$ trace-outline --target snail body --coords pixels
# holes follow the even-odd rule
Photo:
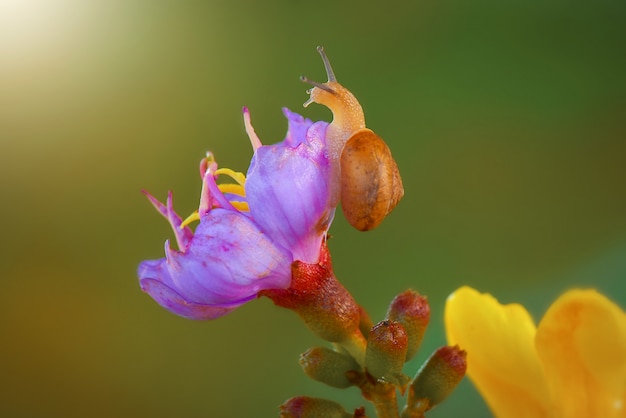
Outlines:
[[[318,51],[322,57],[328,77],[327,83],[318,83],[301,76],[302,80],[314,86],[309,92],[310,97],[305,106],[313,102],[324,105],[333,112],[333,120],[327,130],[326,136],[333,173],[338,179],[332,183],[335,188],[331,191],[333,204],[340,200],[344,216],[352,226],[361,231],[371,230],[380,224],[402,198],[404,191],[398,167],[387,144],[370,129],[366,128],[363,110],[358,101],[350,91],[338,83],[322,47],[318,47]]]

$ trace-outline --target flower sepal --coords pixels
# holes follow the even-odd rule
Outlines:
[[[351,295],[334,276],[329,251],[324,241],[320,250],[319,263],[311,264],[300,261],[293,262],[291,285],[286,289],[269,289],[261,291],[258,295],[268,297],[278,306],[290,309],[297,313],[313,333],[325,340],[337,344],[347,351],[360,365],[364,364],[366,342],[360,330],[360,308]]]

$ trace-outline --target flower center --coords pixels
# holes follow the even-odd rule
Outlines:
[[[238,200],[237,197],[245,198],[245,175],[241,172],[237,172],[228,168],[219,168],[214,171],[213,175],[215,176],[224,175],[235,181],[232,183],[227,183],[216,185],[220,192],[237,211],[249,212],[249,208],[248,203],[244,200]],[[198,210],[196,210],[183,221],[180,226],[181,230],[193,222],[200,220],[200,214]],[[216,204],[213,204],[213,207],[220,207]]]

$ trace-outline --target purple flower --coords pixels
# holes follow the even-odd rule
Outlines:
[[[291,282],[291,264],[297,260],[315,264],[319,258],[321,244],[333,219],[335,207],[331,207],[331,166],[328,158],[325,138],[327,123],[311,121],[284,108],[289,125],[286,137],[282,142],[263,147],[252,127],[248,110],[244,108],[245,127],[255,151],[246,177],[229,169],[219,169],[211,154],[202,160],[200,167],[203,183],[199,209],[185,221],[174,211],[171,192],[165,205],[146,193],[156,209],[171,223],[180,250],[171,249],[169,241],[165,243],[165,258],[145,261],[140,264],[138,274],[141,288],[161,305],[175,314],[192,319],[213,319],[223,315],[257,296],[260,291],[268,289],[287,289]],[[236,184],[217,184],[218,175],[229,175]],[[199,219],[199,224],[193,232],[187,223]]]

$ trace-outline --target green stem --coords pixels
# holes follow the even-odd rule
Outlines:
[[[402,412],[401,418],[425,418],[425,412],[428,408],[429,404],[428,400],[424,399],[425,400],[420,400],[412,405],[406,405]]]
[[[363,397],[372,403],[375,409],[378,418],[399,418],[399,414],[396,397],[396,386],[389,383],[377,380],[367,373],[365,373],[362,380],[358,385],[361,390]]]
[[[376,412],[378,418],[399,418],[399,415],[396,401],[395,388],[386,396],[380,398],[376,397],[371,400]]]

